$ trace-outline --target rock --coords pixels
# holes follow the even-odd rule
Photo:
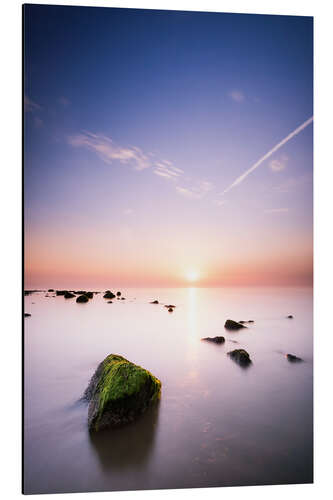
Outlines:
[[[292,315],[288,315],[287,318],[288,319],[293,319],[293,316]]]
[[[107,299],[111,299],[115,298],[115,295],[110,291],[106,291],[104,295],[103,294],[103,298]]]
[[[177,306],[173,305],[164,305],[165,308],[174,308]]]
[[[171,307],[169,307],[168,310],[168,312],[172,312],[175,310]]]
[[[121,300],[126,300],[125,297],[122,297]]]
[[[248,323],[252,323],[255,321],[251,320],[242,320],[238,322],[243,325],[243,324]]]
[[[248,323],[254,323],[254,320],[248,320]]]
[[[111,354],[102,361],[97,368],[84,394],[84,398],[89,401],[88,416],[88,426],[90,431],[98,431],[106,427],[114,427],[128,423],[134,420],[148,408],[151,404],[159,399],[161,387],[161,382],[149,372],[141,367],[132,363],[120,355]]]
[[[114,303],[111,301],[106,302],[109,304],[110,304]]]
[[[64,296],[67,291],[65,290],[56,290],[56,295],[59,296]]]
[[[286,358],[287,358],[289,362],[299,362],[303,361],[302,359],[292,354],[286,354]]]
[[[201,340],[212,342],[217,343],[215,344],[220,344],[225,342],[225,338],[222,336],[216,336],[214,337],[210,337],[202,338]]]
[[[24,313],[24,317],[31,317],[31,314],[29,313]]]
[[[159,301],[157,300],[153,300],[155,301],[150,302],[150,304],[159,304]]]
[[[73,293],[66,291],[64,295],[64,298],[67,299],[74,298],[75,296]]]
[[[236,362],[242,366],[247,366],[252,363],[252,362],[248,353],[243,349],[236,349],[234,350],[229,352],[228,355]]]
[[[77,295],[82,295],[86,293],[86,291],[85,291],[79,290],[81,291],[75,291],[74,293]]]
[[[237,330],[243,328],[248,328],[239,322],[237,322],[229,319],[227,320],[226,321],[224,327],[227,329],[233,330]]]
[[[85,303],[89,301],[88,297],[85,295],[81,295],[77,297],[76,300],[77,303]]]
[[[121,296],[121,292],[119,291],[116,293],[117,297],[120,297]]]
[[[94,298],[93,297],[93,292],[86,292],[85,295],[90,299]]]
[[[48,292],[54,292],[54,289],[48,289]]]

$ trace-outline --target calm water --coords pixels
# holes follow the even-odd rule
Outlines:
[[[46,297],[44,292],[25,297],[25,311],[33,315],[25,320],[25,493],[38,493],[171,488],[312,482],[312,401],[313,350],[312,345],[312,289],[279,289],[255,288],[189,289],[129,289],[123,291],[128,300],[107,304],[100,294],[86,304],[77,304],[71,299]],[[87,431],[87,405],[79,400],[99,362],[111,353],[120,354],[151,371],[162,381],[162,396],[158,407],[151,409],[136,422],[120,429],[105,431],[92,437]],[[234,348],[246,348],[254,363],[247,369],[242,369],[225,354]],[[247,329],[235,333],[226,331],[223,325],[227,318],[238,320],[254,319],[255,323]],[[225,344],[217,345],[200,341],[201,337],[225,335]],[[178,306],[171,314],[161,305],[150,305],[149,301],[155,299]],[[303,363],[291,364],[283,353],[292,353],[304,359]],[[294,320],[285,319],[286,314],[294,314]]]

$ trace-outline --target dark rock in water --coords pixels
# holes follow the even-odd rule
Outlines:
[[[155,301],[150,302],[150,304],[159,304],[159,301],[157,300],[153,300]]]
[[[292,354],[286,354],[286,358],[287,358],[289,362],[299,362],[303,361],[302,359]]]
[[[64,298],[67,299],[74,298],[75,296],[73,293],[66,291],[64,295]]]
[[[246,366],[252,363],[252,362],[248,353],[243,349],[236,349],[234,350],[229,352],[228,355],[235,361],[242,366]]]
[[[289,315],[288,314],[287,319],[293,319],[293,315]]]
[[[121,300],[126,300],[125,297],[122,297]]]
[[[86,291],[85,291],[79,290],[81,291],[75,291],[74,293],[77,295],[82,295],[86,293]]]
[[[94,298],[93,297],[93,292],[86,292],[85,295],[90,299]]]
[[[116,293],[117,297],[120,297],[121,296],[121,292],[119,291]]]
[[[24,317],[29,317],[32,315],[29,313],[24,313]]]
[[[77,303],[85,303],[89,301],[89,298],[85,295],[81,295],[77,297],[76,300]]]
[[[242,320],[238,322],[243,325],[243,324],[248,323],[252,323],[255,321],[251,320]]]
[[[248,320],[248,323],[254,323],[254,320]]]
[[[88,426],[91,431],[98,431],[107,427],[114,427],[131,422],[141,414],[153,403],[159,399],[161,387],[161,382],[149,372],[141,367],[132,363],[119,355],[111,354],[102,361],[97,368],[84,394],[84,398],[90,401],[88,411]]]
[[[172,312],[175,310],[171,307],[169,307],[168,310],[168,312]]]
[[[113,302],[111,300],[106,303],[111,304],[113,303]]]
[[[54,292],[54,289],[48,289],[48,292]]]
[[[229,319],[227,320],[226,321],[224,327],[227,329],[233,330],[237,330],[243,328],[248,328],[239,322],[237,322]]]
[[[115,294],[114,294],[110,291],[106,291],[106,292],[103,296],[103,298],[107,299],[111,299],[115,298]]]
[[[173,305],[169,304],[171,305],[164,305],[165,308],[174,308],[177,306]]]
[[[215,344],[220,344],[225,342],[225,338],[222,336],[216,336],[214,337],[210,337],[202,338],[201,340],[212,342],[217,343]]]
[[[67,291],[65,290],[56,290],[56,295],[59,296],[64,296]]]

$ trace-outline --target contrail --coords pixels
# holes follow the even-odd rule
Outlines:
[[[297,135],[311,123],[313,122],[313,115],[303,123],[276,145],[268,152],[263,156],[253,165],[240,176],[228,187],[221,193],[224,194],[239,184],[252,172],[256,169],[267,159],[278,150],[285,144],[290,140]]]

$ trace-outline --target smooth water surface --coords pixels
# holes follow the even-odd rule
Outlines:
[[[25,297],[25,310],[33,315],[25,319],[25,392],[24,493],[48,493],[270,484],[313,482],[313,460],[312,374],[313,368],[312,319],[312,289],[281,288],[236,288],[214,289],[188,288],[184,289],[123,289],[126,300],[109,303],[99,294],[86,304],[77,304],[74,299],[48,296],[43,291]],[[162,381],[161,402],[142,416],[137,422],[121,428],[90,435],[87,428],[87,404],[80,399],[97,365],[110,353],[117,353],[146,368]],[[227,356],[227,351],[241,347],[248,351],[253,362],[249,368],[243,369]],[[235,332],[225,331],[224,324],[227,318],[238,320],[255,320],[248,328]],[[200,341],[202,337],[224,335],[227,341],[221,345]],[[302,363],[290,363],[284,356],[289,352],[304,359]],[[171,303],[178,307],[170,314],[162,305]],[[148,303],[156,298],[163,304],[155,305]],[[294,319],[286,319],[287,314],[292,314]]]

